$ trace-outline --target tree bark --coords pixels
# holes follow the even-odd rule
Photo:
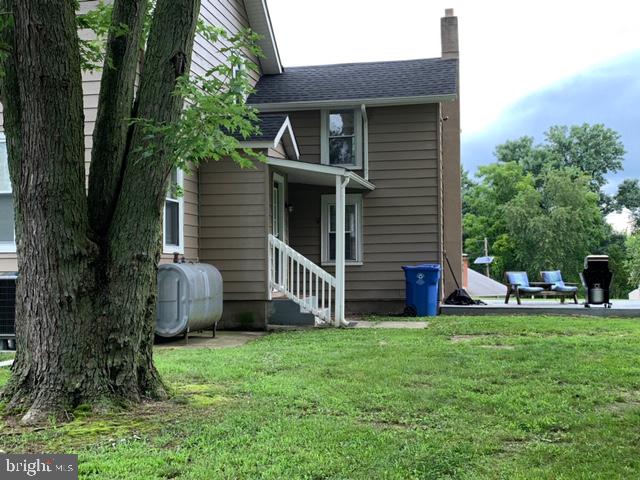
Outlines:
[[[163,389],[152,361],[152,349],[155,315],[157,266],[161,250],[161,213],[167,190],[167,179],[173,166],[171,159],[161,154],[147,159],[141,154],[147,142],[145,130],[141,124],[134,124],[120,193],[109,233],[109,301],[108,316],[112,327],[108,345],[108,352],[111,375],[117,389],[124,395],[129,394],[135,401],[137,396],[163,396]],[[137,101],[137,117],[158,125],[174,122],[180,117],[184,101],[174,94],[177,78],[188,73],[200,4],[200,0],[158,0],[150,32]],[[165,139],[155,137],[153,151],[159,151]]]
[[[138,63],[140,58],[142,32],[148,4],[147,0],[115,1],[113,6],[112,25],[122,26],[126,27],[126,33],[110,36],[107,42],[105,67],[102,72],[99,100],[95,126],[93,134],[92,155],[89,182],[89,215],[91,226],[97,239],[101,239],[106,236],[116,203],[122,178],[122,171],[127,151],[130,128],[130,119],[134,116],[133,109],[134,89]]]
[[[106,386],[98,371],[91,369],[93,309],[91,297],[94,287],[92,268],[95,247],[88,237],[85,185],[82,86],[77,34],[75,30],[75,12],[70,2],[62,0],[44,2],[18,1],[13,4],[15,23],[12,58],[18,82],[18,99],[7,103],[6,116],[14,121],[19,118],[7,131],[11,143],[19,141],[19,148],[12,148],[11,166],[17,218],[17,246],[20,268],[17,295],[17,354],[6,393],[10,407],[28,407],[25,422],[39,422],[51,411],[58,410],[76,396],[97,397]]]
[[[157,265],[161,250],[161,216],[172,160],[161,150],[165,138],[150,138],[142,125],[126,121],[133,115],[158,125],[178,120],[184,102],[174,92],[177,78],[188,72],[200,4],[199,0],[157,0],[134,110],[134,84],[146,0],[115,0],[113,21],[129,26],[125,37],[110,36],[107,44],[111,65],[104,68],[92,156],[93,160],[88,196],[85,185],[82,80],[73,2],[65,0],[0,0],[5,12],[13,12],[15,26],[0,33],[12,52],[1,61],[5,74],[0,80],[0,98],[3,103],[16,217],[16,236],[20,271],[17,296],[17,352],[11,378],[2,395],[11,410],[27,411],[22,422],[37,423],[81,403],[139,401],[144,398],[165,398],[166,392],[152,360]],[[149,160],[140,153],[153,142],[155,155]]]

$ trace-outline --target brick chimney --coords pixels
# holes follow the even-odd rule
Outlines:
[[[445,16],[441,18],[441,35],[442,57],[445,58],[458,58],[459,54],[458,29],[458,19],[454,14],[453,8],[447,8],[445,11]]]
[[[440,103],[441,126],[442,204],[442,217],[447,220],[443,222],[442,229],[443,246],[447,256],[450,261],[452,274],[445,269],[443,287],[445,296],[456,288],[457,280],[464,278],[463,283],[467,281],[468,271],[465,276],[462,255],[462,213],[461,196],[460,107],[460,84],[458,75],[455,100]],[[454,14],[453,9],[445,9],[445,15],[441,20],[441,30],[442,58],[447,59],[449,63],[457,63],[459,56],[458,25],[458,19]]]

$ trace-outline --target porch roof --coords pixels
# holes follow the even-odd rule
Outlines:
[[[278,113],[262,113],[258,115],[258,122],[259,132],[244,139],[239,133],[234,134],[235,138],[239,140],[241,147],[248,148],[277,148],[278,144],[282,142],[288,157],[298,160],[300,156],[299,149],[288,114]]]
[[[287,174],[289,183],[296,183],[326,186],[335,186],[335,177],[337,176],[350,179],[350,183],[349,188],[364,190],[374,190],[375,186],[371,183],[360,176],[349,170],[339,167],[311,163],[299,161],[287,160],[271,157],[267,157],[267,164],[275,167]]]

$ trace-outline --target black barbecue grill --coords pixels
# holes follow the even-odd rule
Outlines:
[[[581,275],[582,282],[586,292],[586,298],[585,307],[590,307],[590,305],[604,305],[605,308],[611,308],[610,297],[610,290],[613,278],[613,274],[609,269],[609,257],[606,255],[588,255],[584,261],[584,269]]]
[[[15,343],[15,319],[16,297],[16,282],[17,274],[13,273],[6,273],[0,272],[0,349],[9,347],[12,348]]]

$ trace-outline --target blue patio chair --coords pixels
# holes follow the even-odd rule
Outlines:
[[[535,284],[530,283],[528,277],[527,272],[506,272],[507,292],[505,299],[505,304],[508,304],[511,295],[515,293],[518,305],[521,305],[521,294],[528,295],[536,295],[541,294],[544,290],[544,288]]]
[[[553,271],[544,271],[540,272],[541,279],[546,285],[544,286],[561,298],[561,302],[564,303],[565,297],[572,297],[575,304],[578,304],[577,294],[578,288],[578,284],[564,282],[561,272],[562,271],[557,270]]]

